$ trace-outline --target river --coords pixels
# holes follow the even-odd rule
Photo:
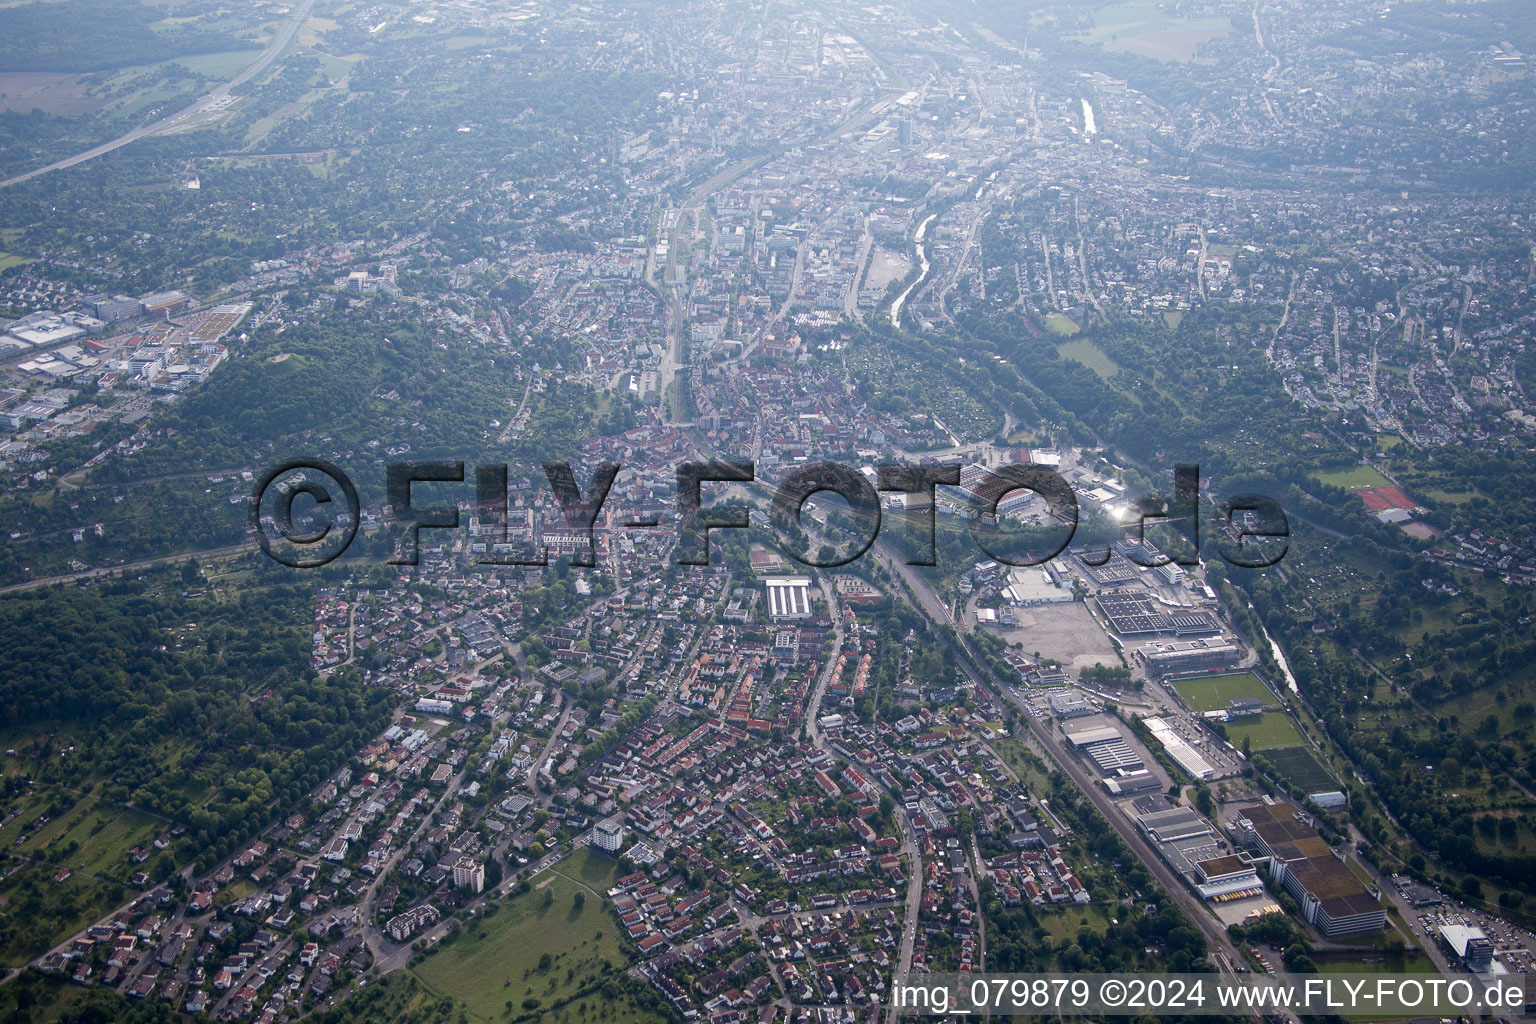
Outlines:
[[[1270,635],[1260,619],[1256,610],[1250,602],[1248,607],[1253,611],[1255,620],[1258,624],[1264,640],[1268,645],[1271,653],[1285,678],[1287,685],[1293,694],[1300,696],[1299,687],[1279,646]]]
[[[924,240],[927,229],[938,214],[930,214],[920,225],[915,234],[915,251],[920,264],[920,274],[893,302],[891,308],[891,324],[899,330],[901,310],[905,302],[914,289],[921,285],[929,273],[930,263],[926,255]]]

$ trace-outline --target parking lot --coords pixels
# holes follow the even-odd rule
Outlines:
[[[1438,934],[1441,928],[1450,924],[1479,928],[1494,942],[1496,950],[1495,963],[1515,974],[1536,973],[1536,934],[1491,914],[1464,905],[1435,890],[1444,902],[1437,906],[1425,907],[1410,915],[1409,919],[1416,934],[1422,937],[1424,944],[1439,944]],[[1406,876],[1393,875],[1391,880],[1403,891],[1412,883]]]
[[[991,631],[1008,643],[1021,642],[1027,654],[1038,652],[1041,657],[1058,661],[1072,674],[1091,665],[1120,665],[1121,661],[1106,633],[1082,602],[1014,608],[1012,613],[1020,624],[1016,627]]]

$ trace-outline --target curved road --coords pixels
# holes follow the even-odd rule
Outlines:
[[[316,0],[301,0],[288,21],[284,23],[263,52],[230,81],[217,87],[182,110],[152,123],[138,127],[115,139],[51,164],[2,181],[0,187],[21,183],[49,172],[68,168],[114,151],[142,138],[162,133],[182,126],[187,119],[218,108],[226,102],[232,90],[264,71],[285,50],[307,18]]]

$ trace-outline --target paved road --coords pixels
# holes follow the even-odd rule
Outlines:
[[[381,974],[406,966],[411,956],[411,942],[397,944],[390,940],[375,919],[375,907],[380,887],[392,874],[397,864],[408,855],[444,807],[455,797],[469,770],[470,759],[467,759],[463,768],[451,778],[443,793],[425,814],[407,839],[400,843],[378,871],[357,905],[357,912],[362,925],[362,938]],[[442,925],[445,930],[447,925],[445,920]]]
[[[1149,849],[1128,820],[1085,770],[1082,761],[1069,753],[1052,731],[1048,722],[1038,722],[1030,715],[1021,698],[1005,688],[986,685],[978,658],[973,657],[963,633],[957,633],[963,659],[962,665],[977,682],[1001,701],[1012,702],[1023,714],[1019,717],[1027,730],[1020,735],[1032,737],[1034,746],[1067,775],[1182,910],[1191,923],[1201,932],[1223,974],[1232,974],[1229,965],[1243,962],[1221,924],[1175,875],[1163,860]],[[923,610],[942,625],[952,623],[947,610],[922,577],[913,572],[877,544],[872,551],[887,567],[900,573]],[[936,614],[936,609],[944,609],[943,618]]]
[[[267,69],[287,47],[307,18],[316,0],[301,0],[291,16],[278,31],[266,48],[254,61],[228,82],[218,86],[179,112],[132,130],[118,138],[45,166],[0,182],[0,187],[17,184],[56,170],[66,169],[114,151],[142,138],[185,128],[190,120],[227,104],[231,91]]]
[[[904,900],[903,929],[893,978],[905,978],[910,972],[925,880],[921,852],[916,835],[905,811],[897,810],[894,814],[902,835],[901,854],[907,857],[909,873],[907,894]],[[835,589],[824,581],[821,588],[834,624],[833,654],[829,657],[808,703],[805,715],[806,729],[814,745],[830,754],[836,755],[819,724],[820,708],[836,662],[836,653],[843,648],[843,631]],[[897,1009],[893,1006],[886,1013],[886,1024],[895,1024]]]

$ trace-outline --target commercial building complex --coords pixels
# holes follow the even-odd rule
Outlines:
[[[1215,769],[1171,727],[1161,718],[1153,716],[1143,719],[1144,723],[1172,759],[1188,774],[1194,779],[1203,781],[1214,777]]]
[[[1439,937],[1448,950],[1472,973],[1486,973],[1492,970],[1492,962],[1496,947],[1494,943],[1480,928],[1453,924],[1442,926],[1439,931]]]
[[[1251,859],[1228,852],[1213,825],[1196,811],[1186,807],[1175,807],[1139,815],[1136,820],[1138,830],[1164,861],[1204,898],[1215,901],[1235,900],[1260,895],[1264,889]]]
[[[1212,638],[1183,641],[1179,640],[1148,644],[1135,650],[1135,657],[1144,664],[1149,675],[1162,678],[1188,673],[1231,667],[1237,665],[1241,658],[1241,651],[1235,644]]]
[[[1269,858],[1270,876],[1298,901],[1304,918],[1328,937],[1382,929],[1385,925],[1385,907],[1373,897],[1345,863],[1318,834],[1303,814],[1285,802],[1244,807],[1235,823],[1234,838],[1257,855]]]
[[[1144,760],[1129,747],[1117,729],[1107,726],[1086,729],[1076,733],[1069,733],[1067,739],[1078,752],[1090,759],[1103,774],[1110,775],[1121,769],[1133,771],[1144,767]]]

